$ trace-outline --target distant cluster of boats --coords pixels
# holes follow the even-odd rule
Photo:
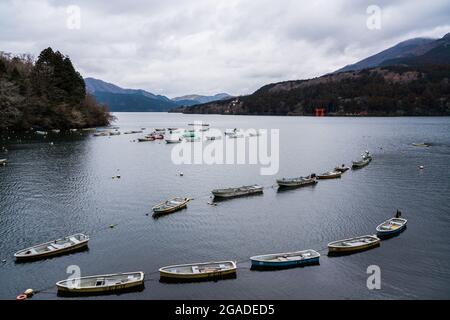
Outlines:
[[[138,138],[137,142],[148,142],[158,140],[163,140],[169,144],[180,143],[184,141],[189,142],[196,142],[202,139],[200,133],[209,131],[211,125],[204,123],[197,124],[189,123],[190,128],[185,129],[173,127],[165,128],[156,128],[150,133]],[[243,130],[236,128],[234,129],[226,129],[223,135],[229,138],[242,138],[245,136]],[[96,132],[92,135],[97,137],[102,136],[120,135],[122,133],[118,129],[112,130],[109,129]],[[222,139],[222,134],[212,133],[210,134],[204,134],[203,136],[205,140],[213,141]],[[249,132],[247,136],[254,137],[262,135],[258,129],[253,132]],[[144,128],[140,130],[125,131],[124,134],[128,134],[143,133]]]

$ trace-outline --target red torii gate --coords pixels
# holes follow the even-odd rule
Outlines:
[[[321,117],[325,116],[325,108],[315,108],[315,116],[317,117]]]

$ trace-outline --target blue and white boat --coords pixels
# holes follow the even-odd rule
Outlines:
[[[392,218],[387,220],[381,224],[377,226],[376,230],[377,232],[377,236],[381,238],[384,237],[388,237],[400,234],[402,232],[406,229],[407,223],[407,219],[399,218]]]
[[[309,250],[282,253],[254,256],[250,258],[253,269],[278,269],[294,267],[309,265],[319,263],[320,254],[316,251],[311,249],[307,249]]]

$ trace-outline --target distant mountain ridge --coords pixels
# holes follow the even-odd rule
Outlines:
[[[140,89],[124,89],[114,84],[93,78],[89,77],[84,79],[87,91],[93,95],[98,101],[107,105],[110,111],[115,112],[122,112],[126,111],[131,112],[164,112],[180,106],[190,106],[231,98],[231,96],[225,93],[220,93],[212,96],[196,95],[187,95],[171,99],[162,95],[156,95],[150,92]]]
[[[125,89],[113,84],[94,78],[85,78],[86,90],[93,95],[98,101],[107,105],[110,111],[115,112],[121,112],[125,111],[134,112],[160,112],[167,111],[177,106],[177,104],[169,99],[169,98],[162,95],[156,95],[147,91],[139,89]]]
[[[226,93],[220,93],[212,96],[198,95],[195,94],[178,97],[173,98],[172,101],[176,102],[178,106],[191,106],[193,105],[206,103],[232,98],[232,96]]]
[[[445,56],[446,49],[442,47],[450,42],[450,32],[440,39],[424,38],[415,38],[404,41],[394,46],[353,64],[344,67],[334,72],[338,72],[355,71],[382,66],[401,64],[410,65],[415,65],[428,62],[436,64],[441,63],[449,63],[450,55]],[[430,54],[433,50],[435,52]],[[444,55],[441,58],[440,55]]]

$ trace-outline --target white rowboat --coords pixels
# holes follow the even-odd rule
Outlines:
[[[77,250],[83,248],[87,246],[89,240],[89,236],[79,233],[67,237],[44,243],[37,245],[18,251],[14,255],[17,260],[29,260],[42,258],[61,254],[66,253]]]
[[[114,274],[98,275],[76,278],[63,280],[56,283],[59,293],[86,294],[92,294],[105,293],[119,291],[144,286],[144,272],[138,271],[139,272],[120,273]]]

